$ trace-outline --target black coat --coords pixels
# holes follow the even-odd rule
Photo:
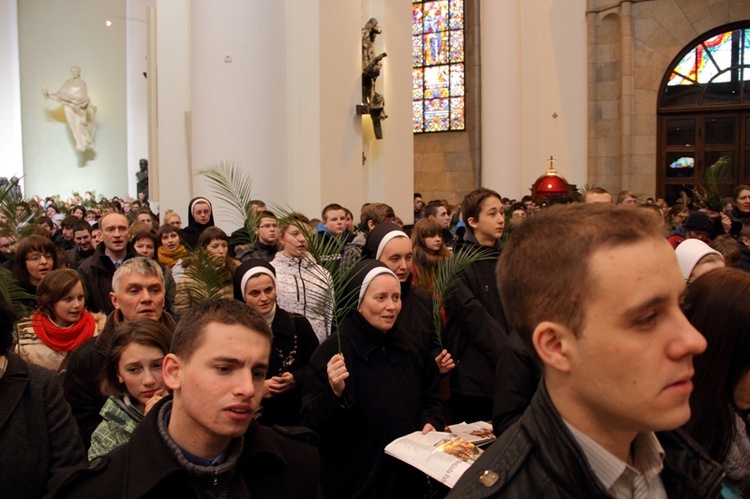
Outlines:
[[[274,425],[295,426],[299,425],[299,415],[305,381],[307,376],[309,360],[319,344],[318,340],[308,320],[303,316],[287,312],[277,307],[272,325],[273,339],[267,379],[280,375],[284,372],[290,372],[294,376],[295,387],[286,393],[269,398],[264,399],[262,403],[262,414],[258,421],[262,424],[269,426]]]
[[[440,353],[438,344],[436,340],[434,324],[432,313],[433,299],[429,292],[409,281],[400,283],[402,308],[398,317],[399,329],[407,332],[434,358]]]
[[[530,403],[537,389],[541,376],[541,370],[536,361],[524,344],[517,332],[511,331],[507,341],[501,349],[497,364],[492,418],[493,430],[496,436],[500,436],[509,426],[519,419]]]
[[[570,432],[552,403],[543,382],[524,415],[487,449],[471,468],[466,471],[448,497],[459,498],[543,497],[548,498],[610,498],[588,464],[584,453]],[[723,474],[720,465],[712,461],[704,451],[681,430],[655,434],[666,453],[661,478],[669,498],[711,498],[720,496],[720,484]],[[497,474],[497,479],[493,482],[481,477],[488,470]]]
[[[114,306],[109,295],[112,290],[112,278],[115,272],[115,266],[111,259],[106,255],[104,243],[98,245],[93,255],[80,262],[79,266],[77,270],[82,277],[85,289],[85,300],[86,308],[92,312],[101,312],[107,315],[114,311]],[[128,243],[124,260],[127,260],[138,255],[130,243]]]
[[[394,439],[421,429],[429,422],[439,431],[444,427],[438,389],[439,374],[436,363],[415,345],[410,336],[395,328],[387,334],[373,329],[360,314],[353,312],[342,323],[340,330],[341,347],[349,375],[341,398],[336,397],[329,384],[326,364],[338,351],[336,334],[329,337],[316,351],[311,359],[301,415],[302,424],[319,433],[321,438],[322,484],[326,498],[373,498],[418,497],[426,481],[423,475],[415,469],[385,454],[383,449]]]
[[[64,396],[71,408],[82,439],[86,448],[90,447],[91,435],[102,420],[99,412],[108,398],[101,391],[100,387],[106,350],[117,323],[122,320],[121,314],[115,321],[117,312],[112,312],[108,317],[100,334],[88,340],[72,351],[67,358],[67,368],[63,383]],[[167,312],[163,312],[160,321],[173,332],[177,324]]]
[[[7,370],[0,380],[0,495],[6,499],[23,498],[38,498],[44,495],[47,481],[54,472],[86,462],[86,455],[68,405],[63,398],[56,375],[53,371],[31,364],[26,364],[16,353],[6,353],[8,364]]]
[[[444,336],[449,350],[457,366],[451,373],[451,391],[466,396],[491,398],[494,394],[495,368],[501,348],[506,340],[509,330],[498,290],[495,269],[500,252],[495,248],[480,246],[493,253],[494,258],[474,262],[463,271],[445,305],[447,320]],[[471,233],[465,235],[466,242],[456,248],[457,253],[471,247],[479,246]]]
[[[128,498],[184,498],[199,497],[194,484],[206,478],[189,472],[178,461],[159,431],[158,418],[164,414],[159,410],[172,398],[167,397],[154,406],[133,434],[130,441],[109,454],[96,458],[88,465],[56,475],[50,483],[51,497],[83,498],[87,497]],[[310,498],[319,497],[318,479],[320,467],[318,453],[314,446],[285,436],[283,428],[278,431],[252,422],[248,428],[236,468],[214,476],[214,488],[228,492],[227,498]],[[311,432],[303,431],[302,436],[309,436]]]

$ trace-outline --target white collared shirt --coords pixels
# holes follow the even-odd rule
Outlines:
[[[583,451],[592,470],[606,490],[614,497],[620,499],[668,499],[660,475],[663,468],[664,450],[653,432],[639,433],[632,443],[633,459],[633,467],[612,454],[592,439],[565,421],[568,428]]]

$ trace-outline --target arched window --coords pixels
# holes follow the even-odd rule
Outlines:
[[[715,183],[720,196],[729,196],[734,186],[750,182],[750,20],[714,30],[702,36],[679,54],[664,77],[659,100],[657,187],[660,194],[673,203],[683,191],[693,197],[695,188],[701,189],[707,182],[706,172],[713,165],[723,165],[712,170],[719,177]]]
[[[461,130],[465,130],[464,42],[464,0],[412,0],[413,52],[413,133]]]

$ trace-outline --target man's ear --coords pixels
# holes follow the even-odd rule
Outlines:
[[[118,301],[117,297],[114,292],[110,292],[109,294],[111,302],[113,305],[115,309],[119,309],[118,305]]]
[[[469,217],[466,222],[466,223],[474,229],[476,229],[478,225],[478,221],[472,217]]]
[[[542,321],[535,329],[533,333],[532,339],[535,350],[545,365],[558,371],[566,373],[570,371],[570,350],[572,342],[576,341],[575,336],[571,330],[561,324],[550,321]]]
[[[740,242],[746,247],[750,248],[750,239],[744,236],[743,235],[740,239]]]
[[[367,222],[368,232],[372,230],[375,226],[375,224],[372,220],[368,220]]]
[[[164,383],[170,390],[174,391],[180,388],[181,360],[175,355],[171,353],[165,356],[162,365],[162,375]]]

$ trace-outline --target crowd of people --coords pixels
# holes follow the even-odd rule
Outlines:
[[[172,209],[155,215],[144,200],[116,199],[29,200],[30,216],[20,221],[0,206],[0,261],[4,291],[0,296],[0,488],[4,497],[390,497],[750,497],[750,273],[750,186],[739,186],[718,212],[696,199],[672,204],[624,191],[615,197],[598,187],[577,196],[511,200],[486,187],[469,192],[458,206],[414,194],[414,213],[404,222],[387,203],[365,203],[356,224],[351,210],[332,202],[316,219],[297,212],[274,213],[256,199],[247,225],[229,234],[215,225],[211,200],[200,196],[190,200],[186,226]],[[392,440],[413,432],[449,431],[451,423],[490,421],[497,438],[451,490],[383,451]]]

